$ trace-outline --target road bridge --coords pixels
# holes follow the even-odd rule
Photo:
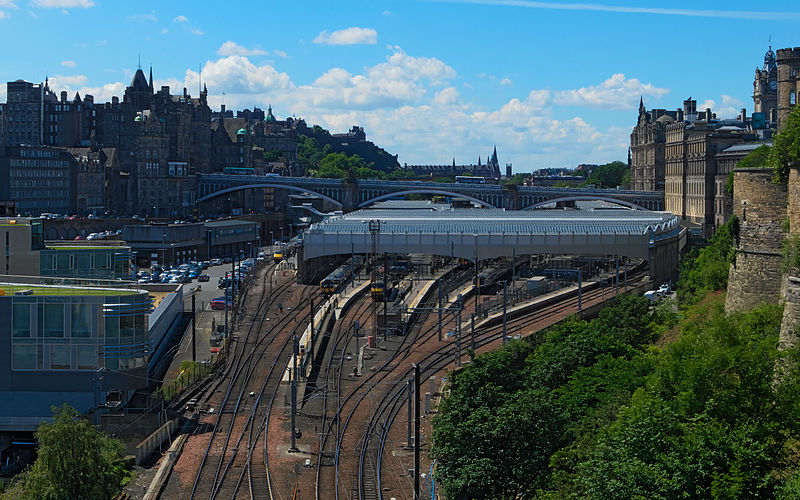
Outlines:
[[[301,260],[308,261],[329,256],[372,253],[372,236],[369,229],[369,221],[380,221],[380,229],[376,236],[377,252],[406,254],[417,253],[459,257],[471,260],[513,255],[540,254],[603,256],[623,256],[646,259],[650,262],[651,274],[657,269],[657,280],[676,279],[678,254],[686,235],[676,216],[671,213],[624,209],[598,210],[559,210],[509,211],[497,209],[445,209],[379,210],[362,210],[334,217],[313,225],[304,234]]]
[[[283,189],[316,195],[347,212],[367,207],[377,202],[392,198],[416,194],[427,194],[466,199],[483,206],[511,210],[524,210],[555,202],[567,204],[582,200],[601,200],[639,209],[664,210],[664,191],[638,191],[611,189],[567,188],[487,184],[440,183],[416,181],[349,180],[301,177],[284,177],[267,175],[201,174],[198,179],[198,202],[202,203],[233,192],[261,188]]]

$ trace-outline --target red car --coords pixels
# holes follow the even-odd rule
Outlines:
[[[230,300],[226,300],[225,297],[220,297],[213,299],[210,303],[212,310],[224,310],[227,305],[227,309],[232,309],[232,303]]]

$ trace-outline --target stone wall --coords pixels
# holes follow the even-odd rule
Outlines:
[[[739,220],[739,236],[736,243],[736,254],[734,263],[730,266],[726,311],[739,310],[748,310],[760,303],[778,303],[782,298],[780,294],[781,284],[782,242],[785,235],[782,226],[787,214],[787,185],[772,183],[773,171],[764,167],[753,169],[737,169],[734,173],[734,190],[733,213]]]

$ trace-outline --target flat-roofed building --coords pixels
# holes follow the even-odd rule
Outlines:
[[[149,355],[148,316],[153,304],[147,291],[114,283],[96,287],[78,287],[61,284],[45,285],[23,278],[5,277],[0,284],[0,315],[9,320],[0,324],[0,406],[0,432],[35,430],[40,422],[51,417],[51,407],[67,403],[82,413],[90,412],[109,398],[124,404],[136,389],[146,386]],[[98,370],[102,370],[102,379],[98,380]]]

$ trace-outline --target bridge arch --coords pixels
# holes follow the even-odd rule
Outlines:
[[[408,190],[398,191],[381,195],[364,201],[359,203],[358,208],[363,208],[381,201],[399,196],[403,196],[411,194],[436,194],[461,198],[477,203],[487,208],[498,208],[489,203],[472,196],[457,192],[439,189],[412,189]]]
[[[573,201],[603,201],[623,206],[637,210],[648,210],[648,209],[639,205],[630,202],[609,197],[602,196],[580,195],[572,196],[558,198],[554,198],[540,201],[526,207],[522,210],[529,210],[538,208],[542,206],[560,202]]]
[[[244,190],[260,188],[270,188],[291,190],[315,195],[339,207],[343,206],[342,202],[324,194],[308,189],[286,184],[259,183],[257,184],[250,184],[235,186],[217,191],[201,197],[197,200],[198,204],[230,193]]]

